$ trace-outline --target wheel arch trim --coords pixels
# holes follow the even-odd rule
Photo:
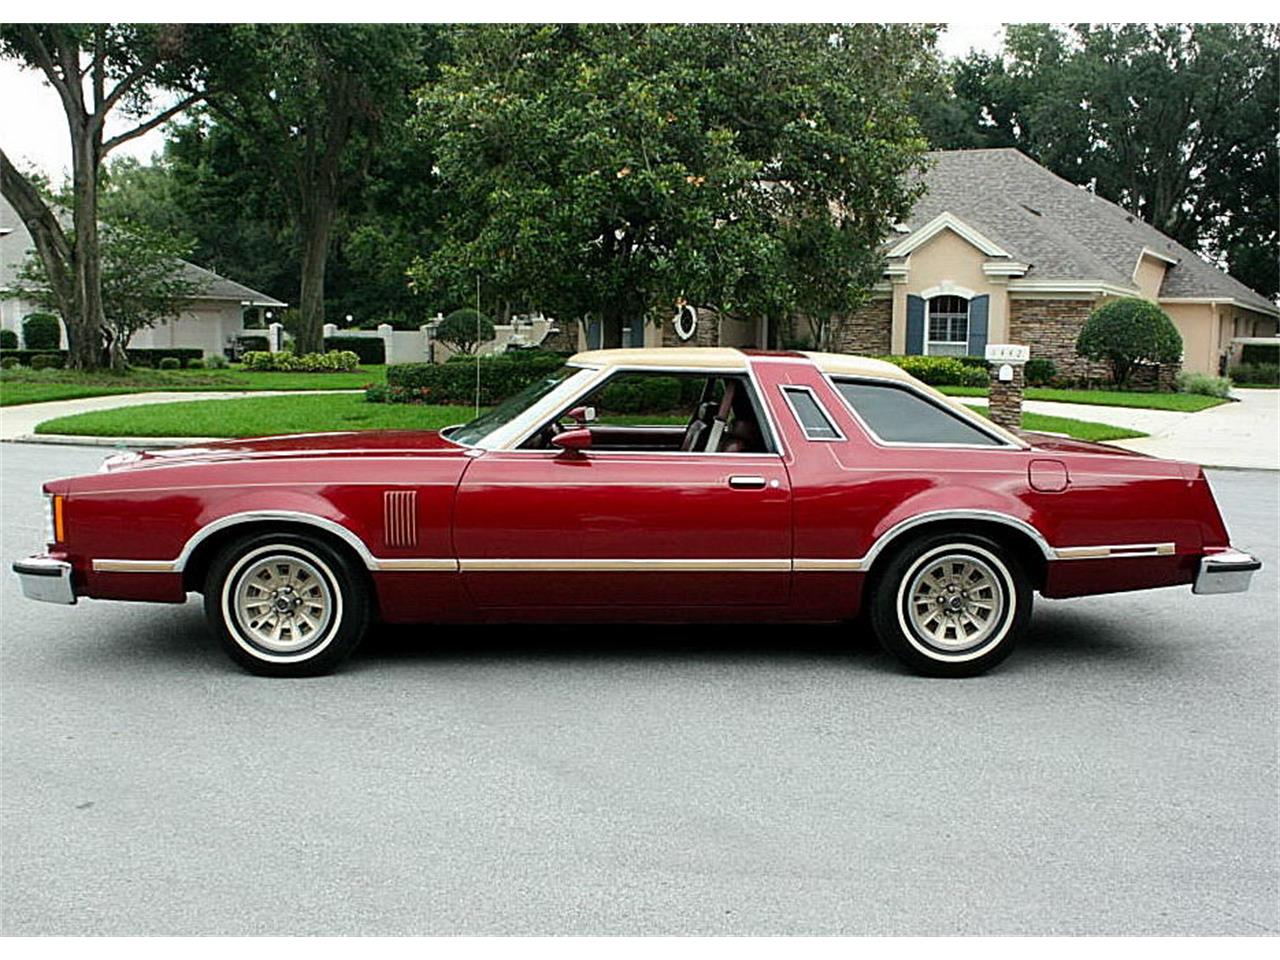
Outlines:
[[[1003,525],[1021,533],[1031,540],[1040,551],[1046,561],[1059,559],[1058,553],[1035,527],[1026,521],[1000,511],[977,509],[948,509],[927,512],[910,517],[898,522],[879,536],[861,560],[861,569],[869,569],[880,554],[904,534],[915,528],[929,524],[952,521],[975,520]]]
[[[349,528],[332,519],[308,512],[291,510],[252,510],[225,515],[203,525],[185,543],[178,556],[171,561],[149,560],[93,559],[92,569],[99,572],[136,573],[182,573],[199,547],[215,535],[237,526],[259,523],[286,523],[321,530],[335,537],[351,548],[367,570],[457,571],[458,566],[455,558],[379,558],[373,555],[367,544]]]

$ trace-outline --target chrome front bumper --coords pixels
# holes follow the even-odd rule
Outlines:
[[[13,562],[12,568],[19,578],[23,594],[29,599],[62,604],[75,604],[77,599],[72,584],[72,568],[70,563],[45,556],[36,556]]]
[[[1237,550],[1231,549],[1224,552],[1206,555],[1200,558],[1198,571],[1193,586],[1193,594],[1218,594],[1243,592],[1248,590],[1253,573],[1261,569],[1262,563],[1252,556]]]

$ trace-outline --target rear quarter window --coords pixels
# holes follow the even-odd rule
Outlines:
[[[836,388],[862,420],[879,439],[893,443],[972,445],[998,447],[1005,446],[1005,442],[967,422],[958,415],[906,388],[889,384],[860,381],[836,381]]]

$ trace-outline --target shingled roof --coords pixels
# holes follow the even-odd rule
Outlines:
[[[1159,292],[1159,298],[1224,299],[1273,315],[1280,312],[1274,303],[1119,206],[1050,172],[1016,149],[936,151],[928,154],[927,191],[902,227],[909,236],[946,212],[973,228],[1008,253],[1010,260],[1029,265],[1023,280],[1036,282],[1093,283],[1135,293],[1134,272],[1144,248],[1171,261]],[[907,237],[900,234],[890,240],[891,245],[901,244]]]

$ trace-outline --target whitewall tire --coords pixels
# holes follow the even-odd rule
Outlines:
[[[917,538],[898,550],[877,573],[867,600],[874,629],[884,648],[916,672],[933,676],[958,677],[980,674],[1008,657],[1029,621],[1033,595],[1027,577],[1010,551],[989,539],[977,535],[949,533]]]
[[[311,676],[329,672],[356,648],[366,631],[369,619],[369,599],[365,576],[338,550],[320,540],[292,534],[261,533],[235,540],[220,551],[209,568],[204,594],[205,613],[211,628],[233,660],[251,672],[271,676]]]

